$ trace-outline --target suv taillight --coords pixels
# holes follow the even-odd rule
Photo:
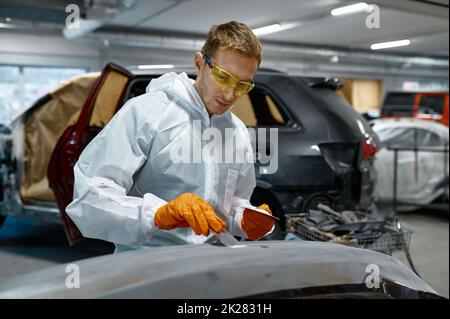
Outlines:
[[[363,151],[363,160],[366,160],[374,156],[378,150],[378,148],[374,145],[370,139],[368,139],[361,142],[361,146]]]

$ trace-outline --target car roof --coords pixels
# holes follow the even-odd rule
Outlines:
[[[267,68],[259,68],[256,74],[256,78],[260,75],[268,75],[272,77],[280,76],[281,77],[287,77],[298,80],[302,81],[304,84],[313,88],[320,87],[326,87],[335,90],[343,83],[338,78],[320,77],[316,77],[297,75],[292,75],[285,72],[273,69]],[[163,74],[171,72],[180,73],[185,72],[188,76],[195,77],[196,73],[195,69],[191,66],[178,66],[171,68],[162,68],[140,69],[133,66],[127,68],[132,74],[138,78],[154,77],[163,75]]]
[[[438,135],[445,140],[449,140],[449,128],[441,123],[428,120],[419,119],[413,118],[382,118],[380,119],[376,119],[371,121],[372,127],[375,131],[384,129],[407,128],[416,128],[432,132]]]
[[[196,73],[195,69],[191,66],[185,65],[179,65],[169,68],[139,68],[135,66],[130,66],[125,69],[129,70],[133,75],[137,76],[160,75],[170,72],[180,73],[184,72],[190,75],[195,75]],[[278,75],[285,76],[292,76],[282,71],[268,68],[261,68],[257,70],[257,74],[268,74],[276,76]]]

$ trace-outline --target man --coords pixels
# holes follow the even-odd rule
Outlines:
[[[185,73],[178,74],[171,72],[151,81],[147,89],[147,93],[128,101],[114,117],[84,150],[74,168],[75,177],[74,198],[66,211],[85,237],[96,238],[114,242],[118,251],[154,246],[194,243],[203,243],[213,235],[210,229],[218,234],[226,228],[234,235],[256,240],[263,237],[273,231],[274,223],[269,207],[265,204],[257,208],[248,203],[256,183],[253,162],[253,154],[247,129],[243,123],[229,111],[238,98],[253,88],[252,78],[258,69],[261,59],[261,44],[248,26],[233,21],[228,23],[212,27],[201,52],[195,52],[194,63],[197,76],[195,82],[189,79]],[[205,141],[195,136],[196,127],[201,133],[212,129],[219,137],[213,144],[217,153],[231,149],[235,153],[244,154],[245,159],[223,162],[204,151]],[[179,150],[188,146],[202,150],[202,161],[190,158],[188,162],[175,160]],[[231,128],[238,145],[232,144],[233,139],[222,138]]]

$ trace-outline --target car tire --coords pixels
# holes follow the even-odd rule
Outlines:
[[[317,204],[321,203],[333,208],[334,206],[334,202],[333,198],[329,195],[325,193],[319,193],[321,192],[317,193],[314,193],[307,197],[302,207],[302,212],[307,212],[311,209],[317,209]]]
[[[275,222],[275,227],[274,231],[270,234],[261,239],[262,240],[283,240],[285,237],[285,233],[278,222]]]
[[[0,176],[0,202],[3,202],[4,198],[4,191],[3,182]],[[1,215],[0,216],[0,228],[2,227],[5,221],[7,216]]]
[[[1,203],[4,199],[4,192],[3,179],[0,174],[0,201]]]
[[[3,225],[7,217],[8,216],[0,215],[0,230]]]

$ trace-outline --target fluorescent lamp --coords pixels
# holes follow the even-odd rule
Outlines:
[[[253,33],[257,36],[273,33],[280,31],[281,27],[281,25],[279,24],[272,24],[274,25],[269,25],[264,27],[256,28],[258,29],[253,29]]]
[[[165,65],[138,65],[138,69],[170,69],[174,68],[174,65],[167,64]]]
[[[333,63],[338,63],[339,61],[339,56],[335,55],[334,55],[330,58],[330,62]]]
[[[286,30],[293,28],[294,28],[300,25],[300,23],[296,22],[292,22],[294,23],[279,23],[266,26],[255,29],[252,30],[255,35],[258,36],[269,34]]]
[[[403,40],[393,41],[380,43],[372,44],[370,48],[373,50],[377,50],[382,49],[397,47],[406,46],[411,44],[411,41],[408,39]]]
[[[331,11],[331,15],[335,16],[352,14],[362,12],[369,12],[372,10],[371,6],[366,3],[362,2],[360,3],[359,3],[347,6],[341,7],[334,9]]]

